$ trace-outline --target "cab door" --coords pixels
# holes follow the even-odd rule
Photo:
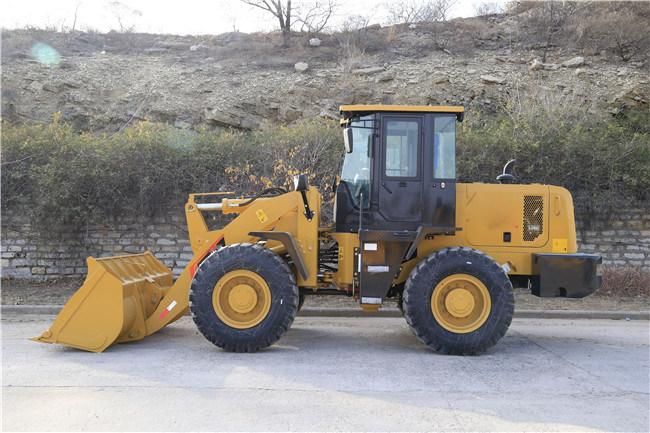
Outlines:
[[[378,173],[380,181],[378,195],[379,212],[385,220],[397,222],[419,222],[422,218],[422,139],[423,116],[407,116],[387,115],[382,118],[381,145],[381,155]]]
[[[424,164],[423,199],[423,224],[433,227],[442,232],[451,232],[455,230],[456,222],[456,160],[455,156],[456,144],[456,114],[436,114],[428,117],[425,127],[425,147],[423,156]]]

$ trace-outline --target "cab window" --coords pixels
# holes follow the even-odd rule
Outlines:
[[[456,115],[441,115],[435,117],[434,126],[434,179],[455,179],[456,175],[455,170],[455,153],[456,141],[455,139]]]
[[[386,148],[385,167],[385,175],[388,177],[417,177],[419,122],[415,121],[393,120],[388,120],[386,123],[385,150]]]
[[[341,181],[347,183],[351,193],[355,205],[364,208],[369,207],[371,190],[370,177],[370,148],[375,123],[372,116],[366,116],[349,123],[353,133],[352,139],[353,143],[352,152],[345,155],[342,168],[341,177]]]

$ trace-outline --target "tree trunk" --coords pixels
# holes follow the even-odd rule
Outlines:
[[[291,34],[291,17],[292,9],[291,0],[287,0],[286,6],[284,23],[284,27],[282,27],[283,39],[283,46],[288,47]]]

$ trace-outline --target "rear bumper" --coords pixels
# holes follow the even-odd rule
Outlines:
[[[591,294],[601,286],[601,277],[599,273],[599,266],[602,262],[602,257],[598,255],[577,253],[575,254],[534,254],[534,265],[537,275],[531,279],[531,290],[534,295],[541,297],[558,297],[581,298]]]

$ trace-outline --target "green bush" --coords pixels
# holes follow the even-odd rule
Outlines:
[[[341,132],[337,122],[320,118],[288,126],[276,126],[253,132],[229,131],[181,131],[164,125],[140,123],[112,135],[97,135],[77,132],[56,118],[48,125],[3,123],[2,140],[2,209],[22,208],[30,209],[30,217],[37,218],[41,227],[53,228],[56,224],[77,224],[101,223],[112,217],[141,215],[147,218],[171,207],[180,209],[189,192],[228,191],[250,195],[272,185],[290,187],[293,174],[308,173],[311,183],[327,191],[339,170],[343,150]],[[577,207],[597,211],[610,209],[621,204],[647,203],[650,184],[650,112],[641,112],[605,119],[536,110],[489,118],[473,114],[458,130],[458,171],[460,180],[492,182],[508,159],[517,158],[517,172],[522,182],[540,182],[565,186],[573,193]]]
[[[605,119],[569,113],[546,112],[541,109],[492,119],[476,118],[467,122],[461,127],[458,151],[459,180],[493,182],[507,160],[516,159],[516,173],[522,183],[543,183],[564,186],[572,192],[576,208],[586,212],[607,213],[617,206],[647,204],[650,185],[650,112],[635,112]]]
[[[29,209],[32,217],[37,218],[41,225],[100,223],[110,217],[129,215],[151,216],[172,206],[181,208],[189,192],[226,191],[249,194],[271,185],[289,187],[293,173],[309,173],[310,181],[318,186],[331,184],[341,153],[340,130],[334,122],[321,120],[306,121],[291,127],[282,126],[248,133],[235,131],[215,132],[210,131],[184,132],[160,124],[140,123],[113,135],[95,135],[75,132],[71,127],[55,119],[50,125],[3,123],[2,174],[2,209],[19,207]]]

